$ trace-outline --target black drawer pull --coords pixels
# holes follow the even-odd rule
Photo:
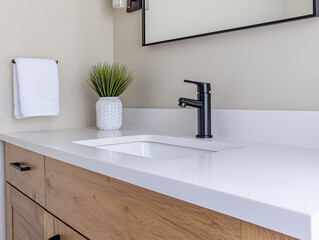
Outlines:
[[[49,240],[60,240],[60,234],[58,234],[48,239]]]
[[[10,163],[10,166],[20,171],[27,171],[31,170],[31,168],[27,166],[23,165],[19,165],[21,164],[18,162],[14,162],[16,163]]]

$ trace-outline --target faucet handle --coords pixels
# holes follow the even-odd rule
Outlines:
[[[211,89],[210,83],[203,82],[199,82],[190,80],[184,80],[184,82],[189,83],[196,84],[197,86],[197,92],[200,93],[208,93],[212,90]]]

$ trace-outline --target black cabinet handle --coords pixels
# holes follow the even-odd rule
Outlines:
[[[31,168],[27,166],[23,165],[22,165],[18,162],[13,162],[15,163],[10,163],[10,166],[20,171],[27,171],[31,170]]]
[[[60,240],[60,234],[58,234],[48,239],[49,240]]]

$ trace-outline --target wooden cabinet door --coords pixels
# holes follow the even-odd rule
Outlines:
[[[59,235],[60,239],[61,240],[86,240],[86,238],[85,238],[78,233],[62,222],[49,213],[45,211],[44,213],[45,221],[45,239],[54,239],[54,235],[55,236]]]
[[[40,240],[44,239],[44,209],[30,199],[14,188],[7,183],[6,182],[7,206],[7,240]]]

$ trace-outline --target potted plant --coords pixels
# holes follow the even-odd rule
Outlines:
[[[125,65],[121,65],[118,63],[109,64],[105,63],[99,63],[93,66],[92,66],[88,74],[87,81],[88,84],[98,95],[100,97],[96,104],[96,119],[97,127],[102,130],[116,130],[121,128],[122,124],[122,103],[119,97],[127,88],[133,80],[133,74],[129,71]]]

